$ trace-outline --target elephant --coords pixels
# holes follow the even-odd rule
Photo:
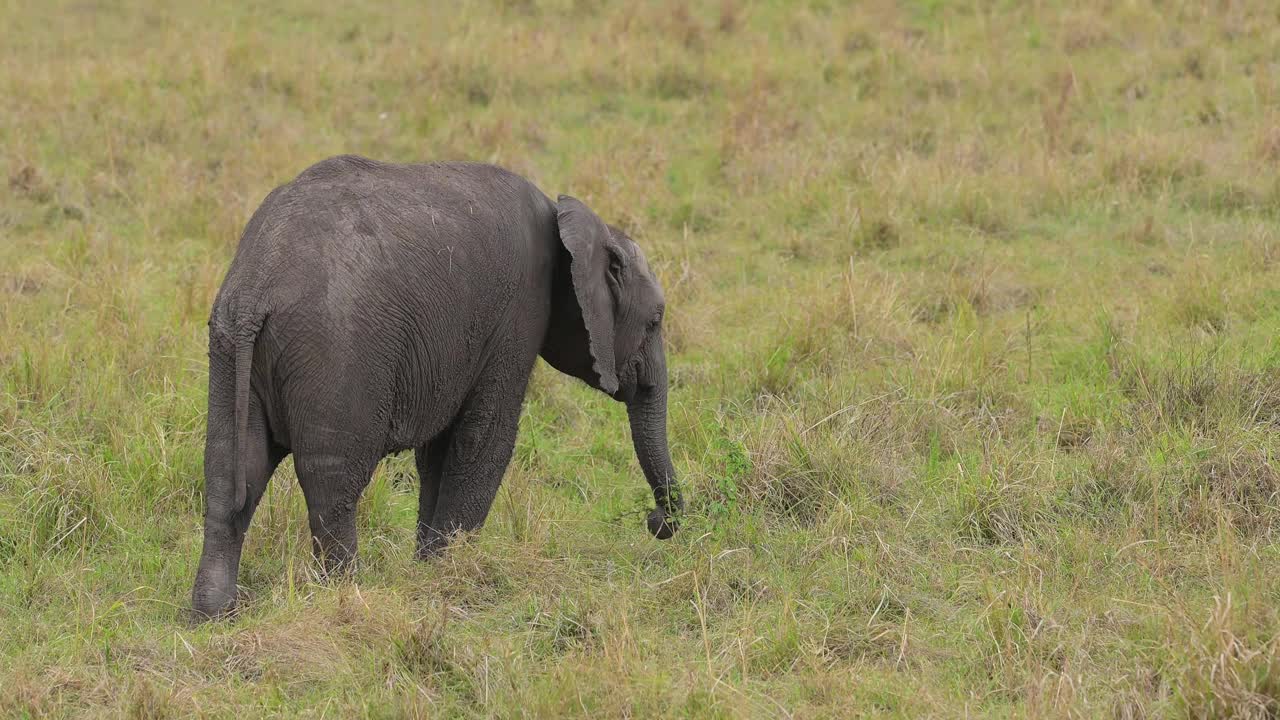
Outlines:
[[[415,557],[436,557],[456,535],[482,527],[513,453],[524,397],[538,355],[552,367],[625,404],[635,453],[656,502],[646,526],[657,539],[671,538],[684,505],[670,456],[667,428],[668,377],[663,340],[664,295],[644,255],[629,235],[602,220],[580,200],[562,194],[554,203],[529,180],[494,165],[460,162],[394,164],[346,154],[321,161],[270,193],[249,219],[210,314],[203,546],[191,598],[196,620],[226,615],[235,607],[238,571],[245,533],[270,478],[280,461],[291,453],[306,505],[314,553],[325,576],[350,572],[357,550],[356,503],[383,457],[412,448],[420,481]]]

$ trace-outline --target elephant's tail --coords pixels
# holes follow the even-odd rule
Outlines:
[[[234,387],[234,445],[235,451],[234,474],[234,512],[239,512],[245,505],[247,497],[247,447],[249,404],[249,395],[251,391],[251,381],[252,361],[256,340],[263,318],[255,318],[256,321],[242,320],[237,325],[235,334]]]

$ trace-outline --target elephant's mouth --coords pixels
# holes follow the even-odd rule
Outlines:
[[[620,381],[619,390],[612,394],[613,399],[617,401],[629,404],[634,400],[639,393],[637,384],[632,379],[630,382],[624,381]]]
[[[611,397],[620,402],[629,403],[633,401],[643,388],[639,380],[641,376],[640,371],[640,366],[643,360],[642,353],[638,351],[635,356],[623,364],[618,373],[619,389]]]

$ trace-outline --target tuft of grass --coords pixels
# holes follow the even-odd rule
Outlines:
[[[1185,714],[1194,717],[1226,717],[1259,718],[1272,717],[1280,707],[1280,641],[1275,633],[1274,609],[1262,611],[1247,607],[1243,609],[1236,605],[1231,593],[1216,598],[1206,620],[1190,640],[1190,652],[1183,664],[1179,681],[1179,693]]]

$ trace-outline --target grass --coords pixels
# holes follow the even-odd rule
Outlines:
[[[1271,2],[812,2],[616,3],[593,0],[507,0],[500,2],[224,6],[8,2],[0,43],[0,413],[0,716],[405,716],[951,716],[1274,717],[1280,710],[1280,496],[1280,70],[1280,16]],[[485,531],[430,564],[411,560],[416,481],[410,456],[384,463],[360,506],[363,565],[353,583],[317,584],[297,482],[288,462],[275,477],[251,530],[241,571],[246,608],[235,621],[191,629],[181,622],[199,553],[207,311],[245,221],[267,192],[316,160],[345,151],[400,161],[461,158],[494,161],[526,174],[549,193],[572,192],[640,240],[668,294],[674,460],[692,504],[684,531],[660,544],[642,528],[647,490],[629,447],[623,409],[541,365],[532,383],[515,458]]]

